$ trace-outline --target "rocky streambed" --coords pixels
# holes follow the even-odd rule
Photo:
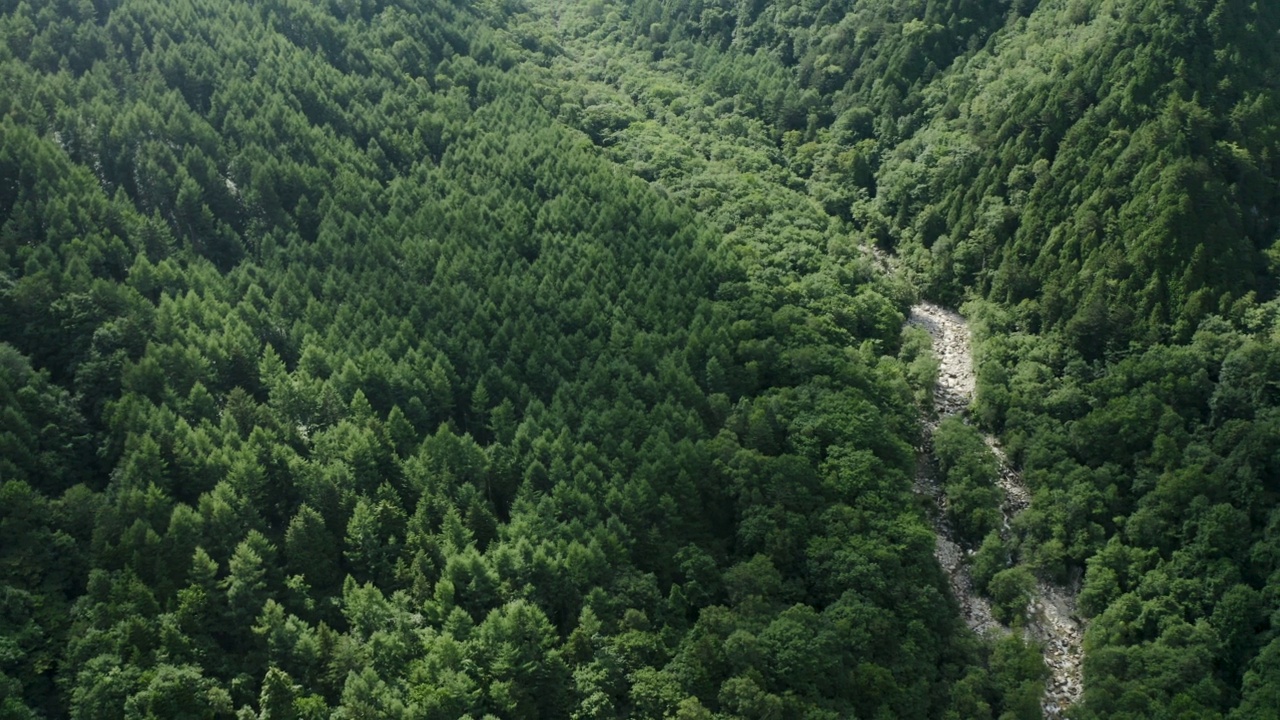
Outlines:
[[[928,302],[913,306],[908,322],[926,330],[932,338],[933,351],[939,362],[933,416],[924,419],[924,445],[920,450],[915,491],[932,499],[938,509],[932,515],[936,536],[935,554],[947,577],[968,626],[978,633],[1004,633],[1013,631],[993,618],[989,602],[973,586],[966,561],[966,552],[954,539],[954,532],[946,521],[945,500],[932,457],[932,435],[941,419],[964,412],[973,400],[976,382],[968,324],[961,315]],[[1060,587],[1043,581],[1037,583],[1028,607],[1025,636],[1043,647],[1045,662],[1051,672],[1041,706],[1047,718],[1060,718],[1081,695],[1082,625],[1076,613],[1076,589]],[[1031,495],[1019,473],[1011,465],[994,437],[984,436],[997,459],[999,469],[995,481],[1002,491],[1003,530],[1009,533],[1014,517],[1030,505]]]

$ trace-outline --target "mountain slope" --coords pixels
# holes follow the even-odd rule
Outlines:
[[[662,86],[636,77],[621,60],[600,66],[668,128],[699,122],[708,134],[732,129],[731,118],[747,116],[774,146],[759,168],[820,204],[836,234],[894,249],[928,297],[966,305],[977,324],[979,376],[974,421],[1000,433],[1035,496],[1011,543],[982,541],[973,564],[988,567],[1013,559],[1046,578],[1083,583],[1082,608],[1093,620],[1086,646],[1084,717],[1260,716],[1275,691],[1269,664],[1276,642],[1276,509],[1277,303],[1274,299],[1280,190],[1275,116],[1279,11],[1274,5],[1233,2],[1073,2],[1015,4],[883,2],[836,4],[598,3],[576,23],[561,18],[561,30],[601,47],[633,47],[632,67],[650,64],[686,84],[694,103],[659,110],[649,95]],[[683,193],[688,162],[656,166],[656,180]],[[608,147],[637,147],[624,127],[597,140]]]
[[[729,241],[715,218],[614,164],[582,133],[559,121],[531,38],[512,35],[502,9],[418,2],[271,2],[122,0],[114,3],[0,3],[0,338],[0,692],[6,717],[529,717],[886,716],[930,718],[1000,712],[1040,669],[1019,644],[987,649],[965,633],[934,562],[925,514],[909,495],[919,375],[895,357],[908,292],[875,276],[851,245],[835,246],[820,211],[768,222],[793,234],[774,239],[748,212]]]

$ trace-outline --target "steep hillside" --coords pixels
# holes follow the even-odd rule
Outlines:
[[[936,559],[929,498],[911,493],[938,366],[927,332],[902,327],[918,295],[963,309],[975,329],[976,401],[933,436],[946,518],[973,584],[1003,621],[1018,626],[1039,583],[1075,589],[1087,624],[1078,718],[1268,718],[1280,701],[1280,215],[1280,4],[1237,0],[834,0],[830,2],[439,2],[431,0],[0,1],[0,692],[4,717],[1037,718],[1044,695],[1044,653],[1015,634],[984,639],[970,633]],[[998,434],[1031,499],[1006,528],[996,462],[982,432]]]
[[[836,245],[855,239],[893,251],[925,296],[966,308],[976,321],[979,368],[973,421],[1000,434],[1034,497],[1009,539],[972,537],[973,565],[985,579],[1011,561],[1043,579],[1082,586],[1081,609],[1090,618],[1081,717],[1264,716],[1276,700],[1278,542],[1280,335],[1275,298],[1280,204],[1277,90],[1280,6],[1237,2],[1144,2],[938,3],[869,1],[850,3],[591,3],[580,13],[544,7],[568,53],[643,110],[632,116],[607,113],[627,102],[582,103],[610,120],[593,137],[613,154],[682,196],[701,197],[700,172],[728,157],[723,145],[758,147],[750,171],[802,193],[826,215]]]
[[[987,647],[966,633],[931,554],[932,534],[911,492],[920,352],[896,356],[908,291],[874,274],[851,243],[838,244],[820,210],[760,219],[743,206],[737,236],[718,226],[734,213],[710,190],[704,207],[651,185],[592,146],[592,136],[556,119],[577,81],[546,76],[539,39],[506,30],[508,8],[413,2],[0,2],[0,588],[0,713],[7,717],[413,717],[988,717],[1035,699],[1039,656],[1016,642]],[[782,186],[765,177],[757,190],[765,198]]]

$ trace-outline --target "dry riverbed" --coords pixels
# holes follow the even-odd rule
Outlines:
[[[939,372],[934,394],[935,417],[925,419],[925,445],[921,450],[916,481],[916,491],[931,498],[938,507],[932,518],[937,535],[935,555],[946,573],[968,626],[978,633],[1000,633],[1012,631],[993,618],[989,604],[972,585],[964,550],[953,540],[954,534],[945,519],[944,496],[937,480],[932,455],[932,434],[941,419],[964,412],[973,400],[976,383],[968,325],[959,314],[930,303],[922,303],[913,307],[908,322],[927,330],[932,338],[933,351],[939,362]],[[1063,718],[1065,709],[1080,698],[1081,690],[1081,642],[1083,628],[1076,613],[1076,590],[1039,582],[1029,603],[1026,637],[1044,647],[1045,664],[1051,671],[1042,705],[1046,718]],[[994,437],[985,436],[999,462],[999,471],[995,481],[1003,492],[1002,510],[1005,532],[1010,528],[1013,518],[1030,505],[1031,496],[1019,473],[1012,467]]]

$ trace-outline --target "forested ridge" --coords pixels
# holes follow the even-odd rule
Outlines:
[[[1278,5],[1242,2],[833,0],[826,2],[449,3],[438,0],[1,2],[0,13],[0,631],[0,713],[7,717],[1038,718],[1044,670],[1038,650],[1014,636],[982,639],[967,632],[935,559],[926,503],[911,493],[919,431],[937,367],[920,332],[900,329],[917,292],[965,308],[979,328],[978,395],[970,420],[1000,435],[1035,496],[1006,541],[994,529],[993,466],[972,426],[946,426],[947,492],[985,590],[1015,624],[1032,577],[1081,583],[1080,609],[1089,619],[1080,717],[1267,717],[1280,703],[1280,351],[1276,309]],[[866,246],[897,254],[903,271],[885,275]]]

